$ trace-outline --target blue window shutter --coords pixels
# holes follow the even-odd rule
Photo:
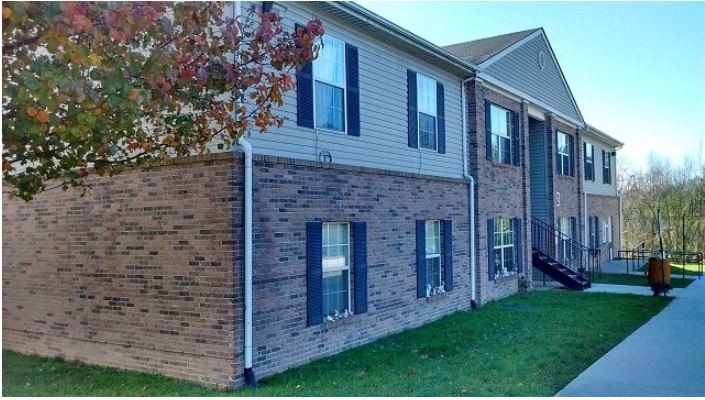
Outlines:
[[[521,121],[519,112],[512,112],[512,117],[513,119],[512,124],[513,160],[513,165],[521,165]]]
[[[298,70],[296,78],[297,86],[297,125],[304,127],[313,128],[314,126],[313,84],[312,62],[310,61]],[[294,29],[307,29],[302,25],[296,24]]]
[[[444,271],[445,291],[453,291],[453,265],[452,226],[452,220],[442,220],[443,238],[443,242],[442,246]]]
[[[262,1],[262,11],[263,13],[272,11],[273,7],[273,1]]]
[[[321,324],[323,315],[322,306],[322,225],[320,221],[306,222],[307,238],[307,251],[306,255],[307,265],[307,321],[309,326]]]
[[[347,88],[346,92],[347,100],[347,115],[348,135],[356,136],[360,136],[360,107],[359,84],[358,49],[354,46],[346,44],[346,82]]]
[[[492,160],[492,154],[491,131],[491,103],[485,99],[485,122],[486,144],[486,159],[490,161]]]
[[[416,220],[416,247],[417,269],[417,297],[420,298],[426,297],[426,287],[425,264],[425,220]]]
[[[607,161],[606,160],[606,154],[605,150],[602,150],[602,161],[603,165],[602,170],[603,180],[603,184],[607,184],[608,182],[608,176],[606,168]]]
[[[487,230],[488,246],[487,250],[488,256],[488,270],[489,280],[495,280],[495,271],[494,248],[494,221],[491,219],[487,219]]]
[[[408,96],[408,146],[414,148],[418,148],[418,115],[417,92],[417,75],[415,71],[407,70]]]
[[[437,82],[437,118],[438,140],[438,152],[442,154],[446,154],[445,125],[445,117],[444,94],[444,86],[439,82]]]
[[[367,312],[367,239],[366,222],[353,222],[353,240],[354,284],[354,289],[355,313],[359,314]]]
[[[599,222],[599,217],[595,215],[594,219],[595,229],[595,248],[599,247],[601,243],[601,238]]]
[[[517,270],[520,274],[523,270],[523,255],[524,257],[523,248],[523,227],[521,218],[515,218],[514,221],[515,248],[517,266]]]

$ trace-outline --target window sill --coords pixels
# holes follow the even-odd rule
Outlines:
[[[516,279],[520,276],[518,273],[517,274],[505,276],[498,277],[494,279],[494,282],[497,283],[501,283]]]
[[[576,177],[575,176],[565,175],[558,173],[556,176],[560,179],[567,180],[571,180],[571,181],[576,179]]]
[[[342,135],[347,135],[347,131],[339,131],[330,129],[322,128],[314,128],[316,133],[318,134],[321,133],[325,134]]]
[[[447,297],[448,293],[449,292],[445,292],[443,293],[428,297],[425,297],[426,302],[429,303],[435,302]]]
[[[332,329],[337,328],[343,326],[351,325],[354,316],[355,315],[344,318],[340,318],[336,320],[332,321],[328,321],[328,320],[324,318],[322,325],[323,329]]]

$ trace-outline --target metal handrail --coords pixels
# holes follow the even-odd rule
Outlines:
[[[532,217],[531,224],[531,231],[532,247],[536,250],[553,258],[573,271],[582,275],[589,273],[594,277],[594,271],[598,267],[596,253],[595,249],[591,249],[558,229],[554,226],[543,221],[535,217]]]

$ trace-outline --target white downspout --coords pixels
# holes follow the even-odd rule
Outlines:
[[[466,91],[465,87],[466,83],[476,78],[472,77],[462,81],[461,86],[462,142],[463,166],[463,176],[469,183],[469,221],[470,265],[471,308],[475,309],[477,307],[476,296],[476,265],[475,242],[475,187],[475,182],[474,177],[469,174],[468,164],[467,143],[467,106]]]
[[[244,371],[245,384],[256,388],[256,380],[254,372],[252,369],[252,341],[253,331],[252,327],[253,311],[253,278],[252,255],[253,251],[252,238],[253,237],[252,230],[253,226],[252,222],[253,198],[252,190],[253,172],[253,152],[251,144],[241,136],[238,140],[238,146],[232,149],[234,154],[237,150],[242,150],[245,156],[245,193],[244,200],[245,216],[244,220],[245,230],[245,244],[244,253],[245,257],[244,274]],[[233,13],[233,17],[236,21],[242,14],[242,6],[240,1],[234,1]],[[242,103],[239,95],[237,99],[238,106]],[[234,59],[237,60],[239,54],[235,53]],[[234,193],[234,198],[238,198],[238,193]],[[234,186],[234,192],[238,191]]]

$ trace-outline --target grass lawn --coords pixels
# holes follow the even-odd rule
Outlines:
[[[663,298],[599,293],[588,293],[554,290],[514,296],[488,304],[477,311],[459,312],[422,327],[390,336],[364,346],[290,370],[261,381],[257,390],[218,392],[195,385],[157,376],[83,365],[52,359],[25,356],[3,351],[3,396],[199,396],[211,395],[316,396],[552,396],[596,360],[667,305]]]
[[[682,275],[685,269],[685,275],[699,275],[699,268],[700,268],[698,264],[682,264],[677,264],[671,263],[671,276],[678,275]],[[648,261],[639,269],[642,271],[648,271]],[[703,270],[705,274],[705,267],[704,265]]]
[[[649,286],[646,275],[609,274],[596,274],[594,277],[593,283],[637,286]],[[674,288],[685,288],[693,282],[693,279],[686,278],[685,280],[676,275],[671,275],[670,285]]]

